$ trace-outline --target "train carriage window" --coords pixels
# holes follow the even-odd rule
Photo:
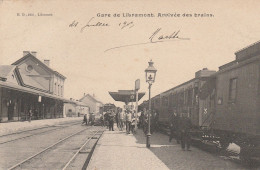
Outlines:
[[[188,102],[187,104],[190,106],[192,105],[192,91],[191,87],[188,91],[188,100],[187,98]]]
[[[231,101],[235,101],[236,99],[237,85],[237,78],[232,78],[234,79],[230,79],[229,90],[229,100]]]
[[[175,92],[172,97],[172,107],[175,107],[176,105],[176,100],[177,96]]]

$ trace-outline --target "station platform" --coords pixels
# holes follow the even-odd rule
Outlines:
[[[24,131],[32,129],[39,128],[46,126],[52,126],[57,124],[61,124],[63,123],[83,120],[83,117],[68,117],[64,118],[48,119],[34,120],[30,121],[32,122],[26,121],[18,122],[10,122],[0,123],[0,136],[5,135],[12,133],[15,133],[20,131]]]
[[[125,131],[119,131],[116,127],[114,131],[110,131],[106,130],[101,137],[98,142],[88,165],[87,170],[109,170],[136,169],[134,170],[143,169],[155,170],[170,169],[176,169],[178,170],[183,169],[187,170],[188,169],[200,169],[244,169],[238,165],[233,162],[226,160],[209,153],[200,150],[196,148],[191,147],[191,151],[183,151],[180,145],[173,141],[170,144],[168,136],[160,133],[153,133],[151,137],[151,145],[150,149],[146,148],[146,138],[143,132],[139,129],[136,134],[126,134]]]

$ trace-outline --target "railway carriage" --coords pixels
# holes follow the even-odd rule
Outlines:
[[[168,127],[170,115],[174,112],[178,114],[184,113],[188,113],[195,128],[195,134],[202,140],[211,140],[219,143],[222,148],[226,148],[231,143],[235,143],[240,146],[240,157],[243,159],[260,159],[260,41],[235,53],[236,59],[231,62],[219,67],[219,71],[217,72],[206,69],[201,70],[195,73],[195,78],[192,79],[180,85],[166,91],[152,98],[152,110],[156,110],[159,114],[159,125]],[[146,101],[146,108],[148,108],[148,102]]]
[[[150,100],[155,101],[155,104],[152,104],[152,110],[156,110],[159,114],[159,123],[162,125],[168,125],[169,123],[169,117],[175,112],[180,115],[182,113],[188,113],[194,126],[201,126],[204,122],[205,116],[202,115],[205,114],[205,110],[202,102],[200,102],[199,96],[199,92],[204,83],[209,79],[210,79],[210,75],[214,74],[216,72],[205,68],[204,69],[199,71],[195,73],[195,78],[192,79],[182,84],[171,89],[156,96]]]
[[[233,142],[237,144],[241,147],[241,152],[240,156],[244,158],[254,158],[259,159],[260,155],[260,84],[260,41],[259,43],[254,44],[235,53],[237,58],[233,61],[220,67],[216,75],[216,113],[214,116],[214,121],[212,124],[212,128],[216,134],[221,137],[222,146],[227,146],[228,144]]]

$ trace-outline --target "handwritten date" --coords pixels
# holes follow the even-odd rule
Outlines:
[[[86,24],[80,29],[82,33],[86,28],[93,27],[108,27],[111,25],[108,23],[97,21],[95,21],[95,17],[93,17],[86,23],[88,24]],[[123,29],[126,28],[130,28],[134,27],[134,22],[131,22],[126,21],[122,22],[118,24],[119,28]],[[79,27],[77,26],[81,24],[77,21],[75,20],[69,24],[69,25],[70,28]]]

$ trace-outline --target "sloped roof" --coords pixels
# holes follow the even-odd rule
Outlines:
[[[88,94],[84,96],[78,101],[82,101],[85,97],[87,97],[91,100],[97,103],[99,103],[103,104],[103,103],[92,96],[93,95]]]
[[[5,78],[9,75],[9,73],[13,71],[14,70],[16,66],[10,65],[0,65],[0,77]]]
[[[31,57],[37,61],[39,63],[45,68],[49,71],[55,74],[64,78],[65,80],[66,78],[66,77],[58,72],[52,69],[37,58],[33,55],[30,53],[28,53],[28,54],[14,62],[14,63],[11,64],[13,65],[17,65],[21,63],[23,61],[30,57]]]

